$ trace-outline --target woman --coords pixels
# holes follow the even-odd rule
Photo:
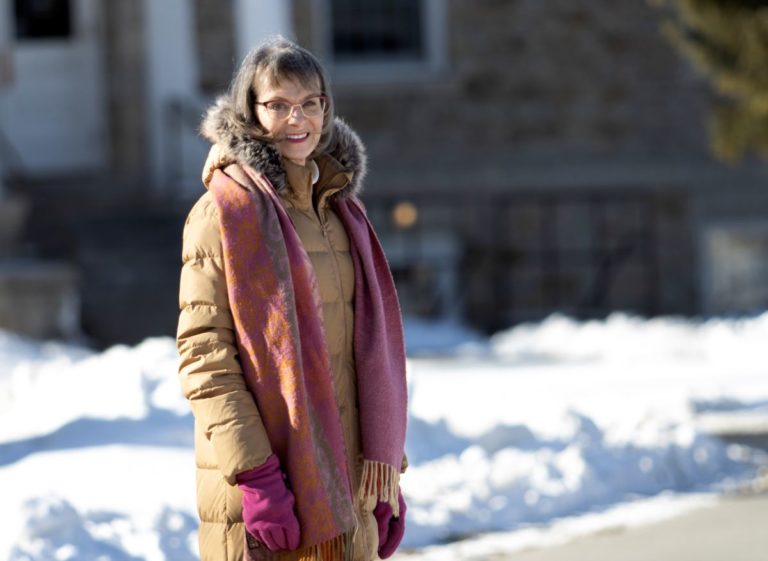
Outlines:
[[[184,228],[178,335],[181,384],[194,412],[201,558],[212,561],[259,558],[368,560],[392,555],[404,533],[405,509],[398,478],[407,465],[404,448],[407,401],[401,319],[393,282],[381,249],[357,197],[365,171],[365,150],[356,134],[334,115],[334,105],[326,74],[313,54],[278,36],[248,53],[228,90],[207,113],[200,130],[213,144],[202,175],[208,190],[192,208]]]

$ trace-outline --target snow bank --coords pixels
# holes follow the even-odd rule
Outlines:
[[[738,364],[745,367],[751,362],[753,368],[759,368],[768,353],[760,341],[768,341],[768,314],[746,319],[725,319],[715,318],[704,321],[693,321],[680,318],[658,318],[649,320],[616,312],[605,320],[580,322],[559,314],[552,315],[540,324],[524,324],[491,337],[494,354],[508,361],[528,362],[569,363],[585,361],[593,362],[630,363],[636,361],[654,362],[659,359],[676,363],[699,364]]]
[[[432,356],[436,355],[451,356],[461,354],[479,354],[488,352],[487,340],[482,335],[467,327],[452,321],[432,321],[408,316],[404,321],[404,327],[407,355],[412,356]]]
[[[717,491],[752,477],[765,457],[757,450],[720,441],[699,431],[701,416],[760,414],[768,403],[767,355],[768,315],[741,321],[642,320],[617,314],[602,322],[579,323],[557,315],[540,324],[521,326],[486,340],[467,330],[409,323],[409,386],[411,394],[407,449],[411,465],[402,483],[409,506],[405,546],[420,547],[481,533],[549,525],[561,518],[612,512],[614,508],[643,498]],[[40,344],[0,333],[0,493],[4,506],[0,519],[0,558],[15,560],[119,559],[180,560],[195,559],[196,524],[191,416],[176,379],[177,354],[172,339],[150,339],[135,347],[118,346],[101,353],[63,345]],[[451,335],[451,344],[441,343],[439,333]]]

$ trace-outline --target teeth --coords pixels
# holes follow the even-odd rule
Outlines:
[[[294,139],[301,139],[306,137],[308,133],[303,133],[305,134],[295,135],[287,135],[287,138]]]

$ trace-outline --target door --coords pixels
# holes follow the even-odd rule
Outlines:
[[[103,45],[101,38],[102,6],[100,0],[7,0],[1,15],[10,38],[12,75],[0,92],[0,131],[18,155],[25,171],[31,175],[43,175],[92,171],[105,167],[107,156],[107,139],[104,90],[101,62]]]

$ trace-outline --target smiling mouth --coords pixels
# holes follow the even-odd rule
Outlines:
[[[309,133],[304,133],[302,134],[291,135],[287,135],[286,134],[285,139],[291,142],[300,142],[308,138],[309,137]]]

